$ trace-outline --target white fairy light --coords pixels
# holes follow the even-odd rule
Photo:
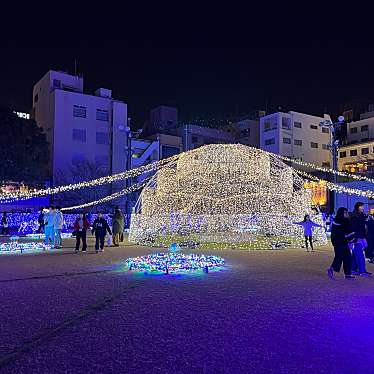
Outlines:
[[[138,243],[150,243],[166,245],[170,238],[185,239],[199,242],[203,245],[213,244],[216,249],[229,246],[263,248],[269,248],[281,241],[295,241],[301,237],[300,227],[291,224],[292,220],[300,220],[305,214],[311,214],[310,192],[303,187],[304,181],[292,169],[273,155],[239,144],[212,144],[181,154],[179,160],[173,165],[168,165],[158,171],[155,177],[143,190],[135,212],[132,216],[131,221],[129,240]],[[317,230],[315,237],[320,244],[327,241],[323,230]],[[320,216],[314,219],[322,223]]]

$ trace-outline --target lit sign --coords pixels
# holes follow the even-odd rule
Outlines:
[[[304,184],[304,188],[311,190],[312,194],[311,195],[311,201],[312,205],[320,205],[322,206],[327,204],[327,190],[325,181],[316,182],[310,181],[312,182],[307,182]]]
[[[19,118],[28,119],[30,119],[30,114],[22,112],[18,112],[14,111],[14,113],[16,113]]]

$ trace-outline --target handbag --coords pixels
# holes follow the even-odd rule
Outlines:
[[[78,230],[74,230],[72,233],[72,236],[75,237],[77,236],[78,232]]]

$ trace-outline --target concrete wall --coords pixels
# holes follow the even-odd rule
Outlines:
[[[260,145],[261,149],[286,156],[292,158],[302,159],[303,161],[312,163],[319,166],[331,164],[331,159],[330,152],[327,147],[330,141],[330,134],[322,132],[322,128],[318,125],[324,118],[291,111],[288,113],[283,113],[279,112],[266,116],[260,118]],[[274,138],[274,144],[266,145],[266,141]],[[311,143],[317,143],[319,148],[312,148]],[[267,130],[265,126],[270,124],[270,130]],[[294,125],[301,125],[300,127]]]

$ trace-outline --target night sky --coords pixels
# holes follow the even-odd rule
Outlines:
[[[278,6],[264,1],[260,4],[241,7],[228,3],[221,7],[205,8],[176,4],[168,6],[142,4],[142,8],[112,7],[102,8],[76,6],[65,12],[60,9],[39,10],[34,8],[18,10],[3,9],[1,22],[0,73],[0,104],[27,111],[31,108],[32,85],[50,69],[74,72],[74,57],[78,62],[78,72],[84,75],[86,90],[91,91],[99,87],[112,88],[114,97],[127,101],[134,124],[141,126],[150,108],[162,104],[178,107],[181,120],[196,117],[221,117],[227,114],[248,112],[257,109],[271,109],[293,110],[322,115],[324,109],[335,115],[351,102],[374,103],[374,52],[373,45],[374,27],[371,20],[372,9],[355,2],[355,8],[345,8],[341,2],[330,1],[328,6],[306,5],[301,1],[298,6],[290,2],[277,2]]]

